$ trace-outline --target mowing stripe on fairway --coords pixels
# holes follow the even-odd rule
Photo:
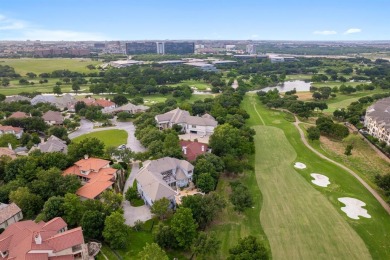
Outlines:
[[[263,195],[263,204],[260,216],[261,222],[270,243],[273,259],[372,259],[364,242],[351,226],[344,219],[330,202],[318,191],[314,188],[298,173],[293,169],[292,164],[297,156],[295,151],[287,139],[283,131],[279,128],[267,126],[255,126],[256,134],[255,138],[256,152],[255,172],[258,185]]]

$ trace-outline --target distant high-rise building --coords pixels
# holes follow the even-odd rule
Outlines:
[[[157,54],[165,54],[165,52],[164,43],[162,42],[158,42],[156,43],[157,45]]]
[[[126,43],[126,52],[128,55],[143,54],[193,54],[195,50],[195,44],[192,42],[170,42],[132,42]]]
[[[156,42],[128,42],[130,43],[126,43],[126,54],[130,55],[143,54],[156,54],[157,52],[157,46]]]
[[[195,50],[195,46],[194,42],[164,42],[164,53],[167,54],[193,54]]]
[[[225,45],[226,51],[230,51],[235,49],[236,47],[236,45]]]
[[[256,54],[256,46],[251,44],[249,45],[247,45],[246,48],[246,53],[251,54]]]
[[[94,43],[94,48],[98,49],[102,49],[105,48],[106,44],[105,46],[105,43]]]

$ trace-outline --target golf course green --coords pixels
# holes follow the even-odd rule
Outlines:
[[[374,197],[351,175],[337,166],[319,157],[308,149],[302,142],[298,132],[292,123],[286,120],[286,114],[282,112],[271,110],[260,104],[256,95],[247,95],[243,102],[243,107],[251,116],[247,124],[255,129],[256,133],[255,140],[256,151],[255,158],[255,173],[257,182],[251,185],[258,185],[262,194],[263,203],[261,209],[259,218],[262,227],[268,239],[273,259],[390,259],[390,218],[388,214]],[[336,199],[342,197],[351,197],[361,200],[367,204],[365,208],[372,217],[368,219],[362,217],[358,220],[350,219],[341,209],[344,205]],[[311,183],[313,171],[327,176],[332,184],[325,188],[317,186]],[[298,161],[306,164],[307,168],[303,170],[294,169],[293,164]]]

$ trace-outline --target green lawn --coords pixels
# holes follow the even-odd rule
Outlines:
[[[297,75],[293,74],[295,75],[286,75],[286,81],[302,80],[310,80],[312,77],[312,75],[302,74],[295,74]]]
[[[126,144],[128,135],[126,131],[124,130],[113,129],[109,130],[105,130],[94,132],[88,134],[82,135],[73,139],[72,142],[79,142],[87,138],[92,138],[94,137],[104,142],[106,148],[110,146],[118,146],[122,144]]]
[[[369,96],[378,93],[382,93],[386,91],[379,89],[375,89],[377,90],[369,91],[365,91],[354,93],[348,95],[337,93],[335,98],[332,98],[325,102],[328,104],[328,109],[324,110],[324,112],[327,112],[332,113],[336,110],[340,108],[347,108],[348,105],[356,101],[362,97],[367,96]]]
[[[127,241],[127,248],[123,249],[114,250],[122,259],[126,260],[130,260],[137,259],[137,256],[146,244],[147,243],[154,243],[153,236],[153,231],[156,227],[159,221],[151,219],[145,222],[142,227],[142,230],[138,231],[132,230],[129,233]],[[170,250],[166,252],[170,260],[175,258],[179,260],[188,259],[179,252]],[[108,246],[104,244],[103,249],[104,254],[110,259],[119,259]],[[105,259],[100,253],[97,259]]]
[[[258,185],[264,198],[260,216],[261,224],[268,238],[274,259],[371,259],[390,259],[390,241],[389,237],[390,219],[387,213],[370,193],[351,175],[334,165],[320,158],[305,147],[301,141],[298,132],[293,125],[285,120],[284,113],[269,110],[258,103],[254,95],[245,97],[244,108],[250,113],[251,117],[248,121],[248,126],[253,126],[257,133],[255,138],[256,150],[256,161],[255,166],[257,183],[253,182],[252,185]],[[351,220],[340,208],[344,205],[337,200],[341,197],[352,197],[362,200],[367,204],[366,208],[372,219]],[[326,188],[319,187],[311,184],[310,172],[322,173],[330,178],[331,185]],[[299,161],[307,164],[307,169],[298,171],[293,168],[294,161]],[[261,125],[261,120],[254,110],[254,103],[265,125]]]
[[[208,88],[212,88],[211,84],[207,83],[203,81],[189,80],[185,80],[177,84],[173,84],[169,86],[189,85],[190,87],[194,87],[201,91],[206,90]]]
[[[67,69],[73,71],[84,73],[92,72],[98,70],[89,70],[86,66],[90,64],[95,65],[102,64],[98,61],[93,61],[89,59],[73,58],[23,58],[21,59],[0,59],[0,65],[8,65],[14,68],[16,72],[24,76],[27,72],[32,72],[36,74],[40,74],[46,72],[51,72],[55,70],[60,70]]]

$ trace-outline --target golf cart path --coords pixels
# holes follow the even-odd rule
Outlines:
[[[390,207],[374,189],[370,186],[356,173],[347,167],[342,164],[335,161],[327,157],[321,153],[319,152],[310,145],[306,139],[303,131],[299,126],[300,122],[301,123],[299,119],[294,115],[296,121],[294,122],[294,126],[296,127],[300,134],[301,139],[305,146],[320,157],[340,167],[345,170],[353,176],[371,193],[383,207],[388,213],[390,216]]]

